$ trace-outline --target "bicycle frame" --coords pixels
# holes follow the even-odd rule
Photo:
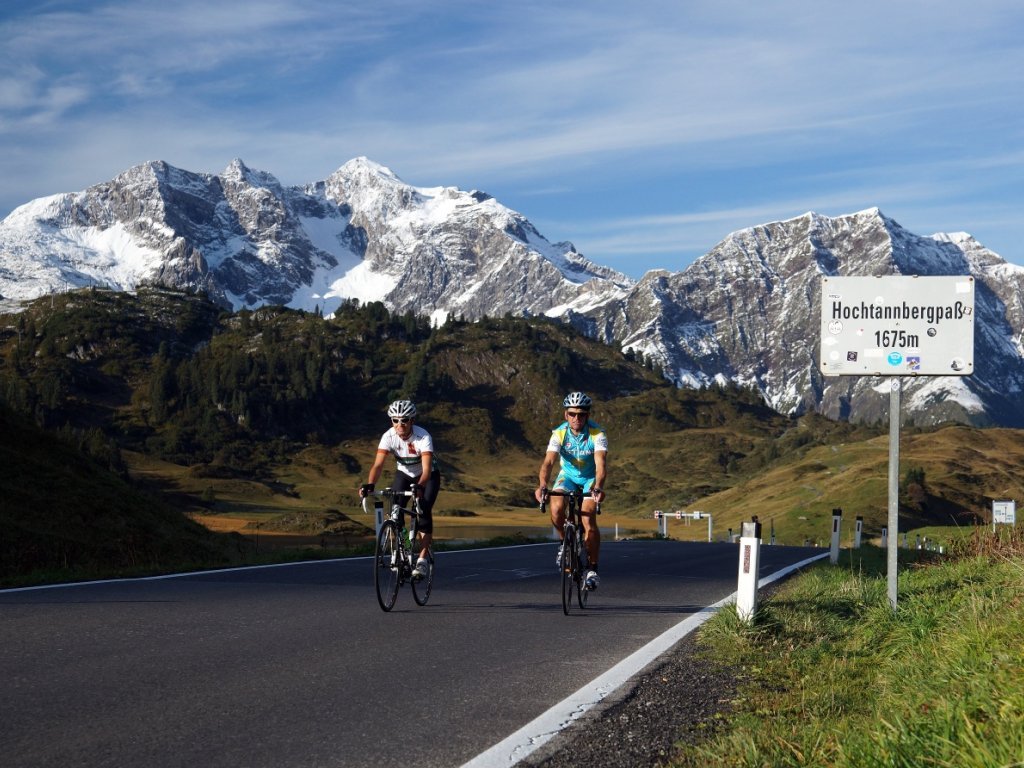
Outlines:
[[[423,513],[413,491],[396,491],[389,488],[373,492],[363,497],[363,509],[367,511],[367,500],[371,496],[382,500],[374,504],[382,504],[384,499],[393,500],[389,517],[384,520],[377,534],[374,556],[374,580],[379,604],[384,611],[390,611],[395,603],[400,587],[407,582],[411,583],[414,599],[418,605],[424,606],[429,599],[434,575],[434,559],[432,550],[428,550],[426,576],[421,580],[413,579],[413,571],[418,553],[417,545],[420,519]],[[406,513],[412,518],[408,538],[402,535]],[[405,509],[397,500],[404,497],[413,499],[412,509]]]
[[[563,527],[561,571],[563,612],[569,616],[574,590],[577,603],[580,609],[585,609],[590,591],[585,582],[588,558],[582,523],[583,492],[578,489],[571,492],[555,490],[545,491],[540,506],[541,511],[544,512],[548,498],[558,496],[566,498],[565,520]],[[600,505],[597,505],[596,514],[600,513]]]

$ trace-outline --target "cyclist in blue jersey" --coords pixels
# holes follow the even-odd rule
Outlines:
[[[418,527],[421,533],[419,555],[412,577],[418,581],[427,574],[429,550],[432,539],[432,510],[440,488],[440,474],[434,463],[434,448],[431,435],[423,428],[414,424],[417,414],[416,404],[407,400],[397,400],[390,405],[387,411],[392,423],[391,429],[384,433],[378,445],[374,462],[369,471],[367,481],[358,491],[361,498],[373,492],[376,481],[382,474],[386,458],[392,454],[396,459],[396,474],[390,488],[397,491],[413,490],[418,498],[423,514]]]
[[[589,565],[585,580],[588,589],[596,589],[599,583],[598,564],[601,537],[596,518],[597,505],[606,497],[603,489],[606,473],[607,438],[602,427],[589,419],[593,400],[583,392],[571,392],[563,401],[565,421],[552,431],[539,472],[539,485],[535,493],[538,502],[542,502],[552,468],[559,461],[559,471],[552,489],[572,492],[581,489],[585,495],[581,513]],[[562,538],[565,519],[565,497],[553,496],[549,500],[552,523]],[[561,546],[556,561],[561,566]]]

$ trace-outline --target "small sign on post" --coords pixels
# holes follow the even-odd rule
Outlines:
[[[993,532],[997,524],[1002,524],[1015,525],[1015,500],[993,500],[992,505],[992,512]]]
[[[883,276],[827,276],[822,279],[819,369],[824,376],[890,376],[890,437],[888,495],[887,591],[892,609],[897,607],[897,573],[899,426],[902,378],[924,376],[969,376],[973,374],[975,279],[971,276],[922,276],[887,275]]]

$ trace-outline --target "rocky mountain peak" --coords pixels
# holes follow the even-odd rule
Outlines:
[[[223,183],[238,186],[247,186],[255,188],[265,188],[279,195],[283,194],[282,186],[275,176],[264,171],[250,169],[241,158],[235,158],[219,175],[219,180]]]
[[[846,216],[832,217],[811,213],[734,232],[681,273],[649,273],[621,301],[594,309],[579,327],[602,328],[606,339],[615,339],[659,365],[668,377],[681,386],[699,386],[728,381],[757,388],[769,404],[783,413],[796,414],[815,409],[833,417],[871,420],[885,416],[888,402],[874,389],[882,383],[870,377],[824,378],[818,369],[821,278],[826,275],[973,275],[977,281],[975,374],[968,378],[947,377],[911,379],[906,382],[911,419],[931,424],[947,419],[976,423],[1024,424],[1024,371],[1021,342],[1024,269],[1010,265],[967,235],[922,237],[908,231],[875,207]]]
[[[376,218],[390,217],[421,202],[421,198],[416,189],[404,182],[389,169],[364,157],[360,157],[346,163],[328,177],[324,185],[326,197],[343,209],[361,213]]]
[[[624,276],[591,263],[573,249],[568,255],[551,244],[524,218],[481,192],[465,192],[455,187],[415,188],[381,165],[361,156],[347,162],[325,180],[299,188],[284,188],[272,174],[252,169],[237,157],[218,175],[191,173],[158,160],[141,164],[84,191],[34,205],[0,223],[0,295],[29,298],[61,286],[100,285],[129,290],[144,283],[205,290],[216,300],[235,309],[277,303],[328,312],[346,298],[386,301],[393,310],[444,315],[450,312],[472,319],[487,314],[550,311],[554,306],[573,305],[586,282],[587,303],[606,291],[612,294],[631,282]]]

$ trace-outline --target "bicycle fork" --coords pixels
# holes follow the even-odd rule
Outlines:
[[[580,584],[580,588],[584,590],[589,590],[586,584],[585,576],[589,563],[589,557],[585,537],[585,531],[581,525],[576,531],[575,546],[576,544],[576,553],[573,564],[574,568],[573,578]]]

